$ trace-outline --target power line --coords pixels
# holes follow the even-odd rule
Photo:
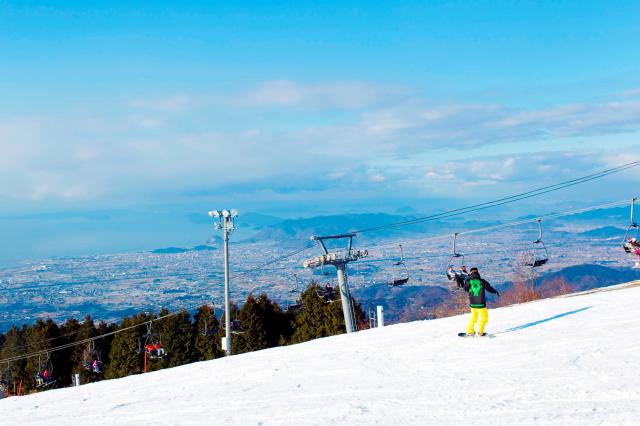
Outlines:
[[[640,165],[640,161],[636,161],[589,175],[548,186],[543,187],[517,194],[487,202],[451,210],[445,212],[414,219],[353,231],[350,232],[358,234],[411,225],[446,218],[499,206],[549,193],[570,187],[593,180],[602,178],[611,174],[617,173]]]
[[[628,199],[588,207],[543,215],[528,219],[518,220],[496,225],[471,229],[455,233],[449,233],[432,236],[428,236],[416,239],[378,245],[370,246],[368,250],[379,249],[389,247],[396,247],[400,244],[408,244],[439,239],[450,238],[457,234],[458,236],[484,232],[497,229],[516,226],[530,223],[534,223],[540,220],[546,220],[569,216],[612,207],[628,204]]]

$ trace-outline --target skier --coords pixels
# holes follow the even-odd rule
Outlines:
[[[486,280],[482,279],[477,267],[470,268],[470,273],[463,285],[463,289],[469,293],[469,297],[471,316],[467,329],[466,336],[475,336],[475,326],[479,315],[480,319],[478,326],[478,336],[485,336],[484,328],[488,321],[488,311],[486,307],[486,303],[485,290],[491,293],[495,294],[499,297],[500,293],[491,286]]]

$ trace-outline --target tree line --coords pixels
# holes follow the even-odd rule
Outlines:
[[[16,394],[21,387],[23,394],[36,390],[36,374],[45,368],[49,369],[56,380],[52,387],[71,387],[74,374],[80,374],[81,384],[143,373],[143,354],[139,353],[140,337],[147,333],[150,321],[153,333],[160,334],[167,356],[147,364],[147,372],[225,356],[221,346],[221,339],[224,335],[224,315],[218,320],[211,305],[202,305],[192,315],[184,310],[172,314],[164,308],[157,313],[141,313],[125,318],[118,324],[94,321],[88,314],[83,321],[73,318],[59,325],[51,319],[39,319],[32,325],[14,326],[0,336],[0,359],[42,352],[41,356],[33,356],[0,365],[0,377],[8,394]],[[232,304],[232,319],[239,321],[240,329],[235,332],[232,339],[232,352],[236,354],[303,342],[317,338],[344,333],[345,328],[339,292],[335,292],[335,299],[329,301],[316,283],[311,283],[301,294],[297,304],[284,309],[264,293],[257,296],[250,294],[240,308]],[[94,340],[94,350],[104,367],[99,374],[82,366],[91,348],[81,342],[104,334],[108,335]],[[361,330],[367,324],[364,313],[358,303],[354,301],[356,322]],[[63,346],[63,349],[51,350]]]

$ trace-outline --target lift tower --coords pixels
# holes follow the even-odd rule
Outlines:
[[[347,334],[356,331],[350,291],[348,285],[346,271],[346,264],[368,256],[367,250],[353,250],[353,239],[357,234],[349,234],[345,234],[326,236],[312,236],[310,240],[319,242],[324,252],[323,255],[304,261],[303,266],[306,268],[314,268],[329,265],[335,266],[337,273],[340,294],[346,329]],[[347,240],[347,246],[346,251],[329,252],[325,243],[326,240]]]

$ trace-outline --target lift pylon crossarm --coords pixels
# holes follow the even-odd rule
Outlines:
[[[343,239],[347,239],[348,241],[347,248],[347,252],[351,253],[353,244],[353,238],[357,235],[353,233],[347,233],[345,234],[341,234],[325,236],[312,236],[311,239],[313,241],[318,241],[320,244],[325,254],[329,253],[324,241],[326,240]]]
[[[302,263],[305,268],[310,268],[321,267],[325,265],[335,265],[346,330],[348,334],[357,330],[354,317],[350,291],[349,290],[346,269],[348,263],[368,256],[367,250],[353,250],[353,239],[356,235],[352,233],[326,236],[312,236],[310,240],[319,242],[325,254],[307,260]],[[334,240],[336,239],[347,239],[347,244],[346,251],[329,252],[325,244],[325,240]]]
[[[343,263],[355,261],[368,256],[368,250],[361,250],[353,251],[352,249],[351,253],[347,253],[346,255],[342,255],[338,253],[329,253],[312,258],[304,261],[302,265],[306,268],[311,268],[320,267],[324,265],[334,265],[337,263]]]

